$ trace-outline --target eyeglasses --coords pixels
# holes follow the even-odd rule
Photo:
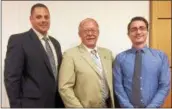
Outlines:
[[[132,28],[128,31],[133,32],[137,32],[138,30],[142,31],[146,31],[147,29],[147,27],[141,26],[139,28],[135,27]]]
[[[98,34],[98,30],[89,29],[91,30],[89,30],[88,28],[87,30],[83,30],[83,32],[87,34],[92,33],[96,34],[97,32]]]

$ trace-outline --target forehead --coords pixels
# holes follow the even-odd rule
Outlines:
[[[137,21],[133,21],[130,26],[130,28],[143,26],[146,27],[146,25],[144,21],[138,20]]]
[[[89,20],[87,20],[81,23],[81,25],[82,28],[92,28],[95,27],[93,28],[98,27],[97,23],[95,21]]]
[[[32,15],[33,14],[48,14],[49,16],[49,12],[47,8],[43,7],[38,7],[34,8]]]

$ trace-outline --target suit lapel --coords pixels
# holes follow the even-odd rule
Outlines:
[[[102,78],[100,72],[97,67],[97,66],[93,60],[92,59],[89,53],[83,45],[81,45],[83,44],[79,45],[79,50],[83,59],[88,63],[93,70],[95,70],[95,71],[98,75],[99,76]]]
[[[40,57],[43,58],[44,61],[46,65],[49,70],[51,75],[54,77],[52,71],[48,57],[46,54],[46,52],[41,43],[38,37],[35,32],[31,29],[30,28],[29,34],[30,32],[30,36],[33,41],[33,43],[35,48],[33,49],[36,49],[37,53],[39,53]]]
[[[51,36],[49,36],[50,39],[55,49],[56,55],[55,55],[58,61],[58,53],[57,46],[55,42]]]
[[[98,48],[98,53],[100,57],[103,69],[104,72],[103,72],[105,75],[106,80],[109,86],[110,86],[110,81],[108,80],[111,80],[107,77],[111,77],[109,72],[107,68],[109,67],[106,67],[110,64],[109,63],[107,59],[106,55],[103,51],[103,50],[100,49],[102,48]]]

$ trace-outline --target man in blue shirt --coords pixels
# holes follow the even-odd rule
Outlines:
[[[119,101],[121,107],[126,108],[143,108],[147,107],[152,108],[157,107],[161,107],[165,99],[168,94],[170,87],[170,72],[168,59],[166,55],[162,51],[146,47],[146,40],[148,36],[148,23],[146,19],[142,17],[134,17],[132,19],[128,25],[128,35],[132,43],[132,48],[125,51],[117,55],[115,60],[113,64],[114,84],[114,90],[116,94]],[[139,57],[138,55],[139,52]]]

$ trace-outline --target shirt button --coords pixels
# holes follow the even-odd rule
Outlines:
[[[139,78],[142,79],[142,77]]]
[[[142,102],[143,102],[142,98],[141,101]]]
[[[142,87],[139,89],[142,90]]]

